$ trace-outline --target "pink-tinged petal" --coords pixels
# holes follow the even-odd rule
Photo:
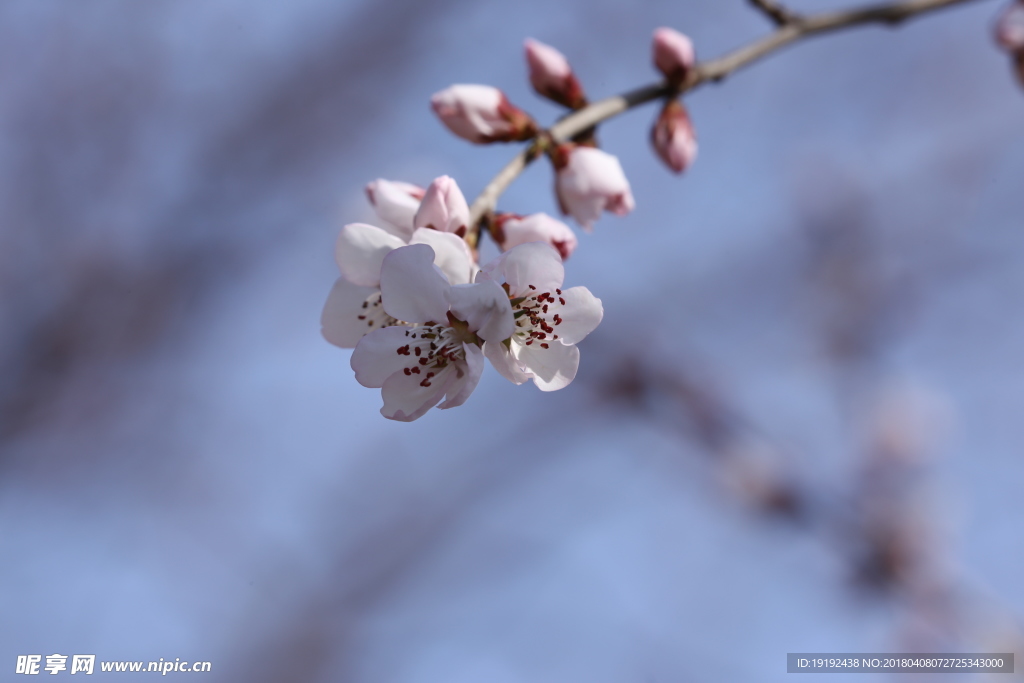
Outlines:
[[[445,401],[439,405],[439,409],[447,409],[463,405],[478,385],[484,366],[484,357],[480,348],[474,344],[464,344],[465,358],[465,367],[456,368],[457,371],[461,371],[462,375],[456,374],[456,378],[449,386],[446,392],[447,396]]]
[[[512,308],[505,291],[494,281],[486,281],[475,284],[458,285],[451,288],[450,298],[452,315],[459,319],[467,322],[470,330],[476,333],[482,340],[499,342],[510,337],[515,329],[515,324]]]
[[[530,81],[537,93],[563,105],[574,109],[586,105],[586,100],[583,91],[566,58],[557,49],[535,40],[527,38],[524,44],[529,72]]]
[[[472,142],[483,143],[496,133],[496,125],[500,120],[498,110],[504,96],[500,90],[491,86],[479,85],[459,84],[435,93],[431,98],[431,105],[435,113],[446,127],[456,135]]]
[[[372,287],[379,286],[381,265],[386,254],[405,244],[402,240],[377,227],[366,224],[356,223],[345,225],[340,232],[336,244],[335,253],[336,261],[343,276],[354,284]]]
[[[408,361],[408,356],[403,355],[397,351],[408,343],[409,327],[395,326],[379,329],[368,334],[360,339],[352,354],[350,363],[358,382],[364,386],[374,388],[382,387],[387,378],[396,373],[401,374]]]
[[[557,326],[555,331],[559,336],[560,341],[567,345],[575,344],[583,339],[597,327],[603,318],[603,306],[601,300],[595,297],[586,287],[578,286],[563,291],[559,298],[566,303],[557,310],[561,321]]]
[[[634,201],[629,183],[617,158],[600,150],[589,147],[577,147],[571,149],[565,166],[558,171],[556,178],[556,192],[563,211],[571,215],[585,228],[589,230],[601,211],[606,210],[621,216],[634,209]]]
[[[453,234],[440,232],[426,228],[419,228],[413,233],[410,244],[426,244],[435,251],[434,264],[439,267],[446,276],[450,284],[454,285],[471,283],[474,272],[473,257],[465,241],[461,238]]]
[[[556,249],[564,262],[578,246],[578,241],[572,229],[564,223],[541,212],[524,217],[506,215],[497,217],[498,239],[501,248],[506,251],[521,244],[532,242],[546,242]]]
[[[675,83],[682,83],[689,71],[695,65],[695,53],[692,42],[688,37],[674,29],[663,27],[654,31],[652,44],[653,48],[653,60],[656,68],[664,74],[666,78]]]
[[[402,321],[417,323],[430,322],[444,322],[447,318],[451,286],[442,271],[434,265],[434,250],[423,243],[396,248],[385,256],[380,271],[380,284],[383,306],[388,315]]]
[[[531,38],[527,38],[524,42],[524,47],[529,69],[531,83],[540,91],[551,85],[557,85],[573,72],[568,61],[562,53],[553,47]]]
[[[499,141],[524,140],[536,135],[536,126],[529,116],[511,104],[499,89],[483,85],[454,85],[433,95],[431,99],[431,106],[444,125],[457,136],[478,144]]]
[[[365,186],[366,194],[377,214],[385,223],[385,230],[408,242],[413,230],[413,220],[425,192],[423,188],[408,183],[378,179]]]
[[[483,347],[484,355],[491,363],[494,368],[504,377],[515,384],[520,385],[529,380],[531,375],[523,371],[518,362],[504,343],[486,342]]]
[[[453,233],[464,236],[470,220],[469,208],[464,195],[454,179],[447,176],[441,176],[433,181],[427,189],[424,197],[413,219],[413,223],[416,228],[431,228],[438,231]]]
[[[539,294],[559,288],[564,280],[564,266],[558,252],[548,244],[540,242],[530,242],[510,249],[484,268],[478,280],[483,278],[496,281],[504,280],[509,286],[510,294],[514,297],[528,296],[532,293]]]
[[[516,356],[519,363],[533,375],[535,385],[542,391],[552,391],[560,389],[571,383],[575,376],[579,365],[579,352],[576,346],[557,343],[551,343],[547,349],[540,347],[537,343],[527,346],[519,344],[513,344],[513,352]]]
[[[373,329],[367,322],[364,306],[368,298],[378,290],[374,288],[355,285],[342,278],[338,278],[334,284],[323,309],[321,317],[321,332],[325,339],[334,345],[344,348],[354,348],[361,338]]]
[[[407,375],[403,372],[398,372],[388,377],[383,384],[381,393],[384,404],[380,412],[386,418],[398,421],[409,422],[416,420],[437,404],[457,378],[455,366],[450,366],[427,381],[422,374]]]

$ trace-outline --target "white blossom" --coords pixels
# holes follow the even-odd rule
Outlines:
[[[436,266],[434,250],[424,243],[394,249],[384,257],[379,275],[384,313],[397,320],[408,321],[408,325],[387,327],[373,331],[360,340],[352,354],[351,365],[359,382],[366,387],[380,388],[383,401],[382,416],[399,421],[414,421],[439,403],[442,410],[463,404],[477,385],[484,365],[481,344],[499,342],[513,334],[514,325],[512,307],[504,291],[494,282],[452,285],[441,269]]]
[[[602,303],[584,286],[561,290],[564,277],[564,267],[558,253],[550,245],[539,242],[531,242],[513,248],[483,268],[476,278],[478,282],[503,282],[512,307],[516,327],[509,338],[498,343],[488,340],[484,347],[484,354],[504,377],[519,385],[530,379],[543,391],[553,391],[567,386],[575,377],[579,362],[579,351],[575,345],[596,328],[603,316]]]

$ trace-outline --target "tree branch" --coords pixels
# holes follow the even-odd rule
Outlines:
[[[783,10],[791,18],[771,34],[719,58],[698,64],[682,88],[677,90],[665,82],[653,84],[595,102],[561,119],[509,162],[488,184],[471,205],[471,231],[466,240],[475,246],[478,238],[481,220],[493,212],[501,195],[538,155],[541,148],[539,141],[548,136],[556,143],[565,142],[583,131],[639,105],[690,91],[710,81],[718,82],[737,70],[799,40],[816,35],[867,24],[896,24],[919,15],[975,0],[904,0],[900,2],[871,5],[849,10],[806,16],[793,15]],[[759,8],[780,7],[770,0],[752,1]]]
[[[774,23],[778,26],[799,22],[801,18],[798,14],[792,12],[779,3],[772,0],[749,0],[750,4],[763,13]]]

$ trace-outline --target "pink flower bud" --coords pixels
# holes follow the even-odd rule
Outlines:
[[[670,100],[663,108],[651,132],[651,141],[659,157],[676,173],[683,173],[696,159],[698,146],[694,130],[686,108],[677,100]]]
[[[603,210],[618,215],[625,215],[633,209],[635,204],[628,181],[617,158],[598,149],[590,147],[572,147],[566,154],[565,164],[556,173],[556,192],[562,212],[572,217],[589,231]]]
[[[689,71],[695,63],[695,52],[691,40],[686,36],[670,28],[662,27],[654,31],[653,38],[653,58],[655,66],[660,70],[671,83],[678,85],[683,83]]]
[[[455,180],[447,176],[441,176],[433,181],[426,191],[422,202],[412,222],[415,228],[429,228],[443,232],[455,233],[460,236],[465,236],[470,218],[470,213],[466,200]]]
[[[457,136],[478,144],[502,141],[526,140],[536,135],[537,129],[532,119],[526,113],[509,103],[503,92],[490,86],[480,85],[455,85],[434,94],[431,99],[431,106],[444,125]]]
[[[492,229],[492,234],[502,250],[506,251],[524,243],[535,242],[545,242],[556,249],[563,261],[569,258],[577,246],[578,242],[574,232],[565,224],[543,213],[537,213],[525,217],[514,214],[500,214],[495,218]]]
[[[995,29],[995,40],[1005,50],[1016,53],[1024,50],[1024,2],[1015,2],[1004,11],[997,21]]]
[[[413,230],[413,219],[424,196],[425,189],[408,183],[378,179],[366,185],[365,191],[368,199],[379,217],[388,224],[385,229],[408,241],[411,237]]]
[[[566,58],[556,49],[538,41],[527,38],[524,44],[529,71],[530,81],[537,93],[569,108],[577,109],[587,105],[583,91]]]

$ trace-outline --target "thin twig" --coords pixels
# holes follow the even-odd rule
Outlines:
[[[749,0],[751,5],[762,12],[773,22],[778,26],[799,22],[802,17],[773,0]]]
[[[698,64],[678,93],[688,92],[710,81],[717,82],[739,69],[799,40],[815,35],[867,24],[879,23],[893,25],[925,13],[977,0],[906,0],[899,2],[871,5],[849,10],[800,17],[795,21],[783,24],[773,33],[719,58]],[[546,132],[555,143],[562,143],[583,131],[639,105],[672,95],[676,90],[664,82],[641,87],[626,93],[595,102],[565,117]],[[511,160],[488,184],[471,205],[471,232],[466,239],[476,244],[480,221],[495,209],[499,197],[538,154],[535,142]]]

